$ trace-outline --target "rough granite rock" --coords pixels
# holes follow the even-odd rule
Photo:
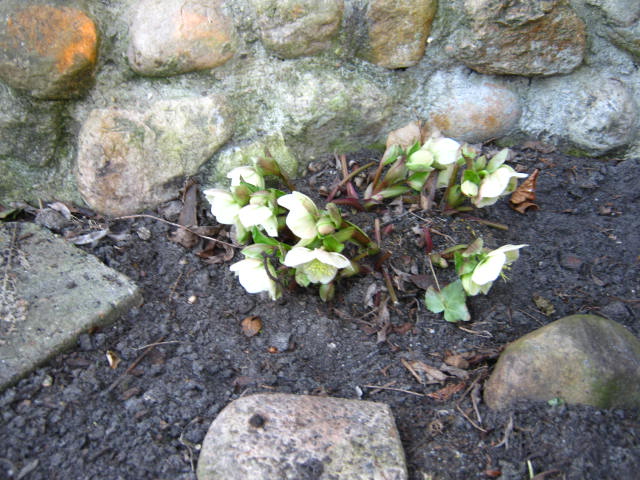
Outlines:
[[[329,47],[340,27],[344,6],[344,0],[323,0],[319,1],[305,0],[289,0],[285,1],[267,0],[254,0],[254,4],[258,17],[259,32],[262,42],[267,49],[279,57],[287,59],[316,54]]]
[[[636,57],[636,59],[640,58],[640,3],[636,0],[587,0],[588,4],[599,8],[602,12],[604,18],[605,28],[608,36],[613,43],[620,48],[629,52]]]
[[[556,141],[560,139],[567,145],[581,153],[591,155],[601,155],[626,145],[638,134],[639,112],[633,93],[622,81],[601,75],[597,72],[585,70],[568,78],[555,78],[545,79],[532,85],[526,100],[527,107],[521,119],[521,129],[546,140],[550,138]]]
[[[448,53],[474,70],[487,74],[500,74],[534,76],[538,75],[545,76],[571,72],[582,63],[586,45],[585,25],[565,0],[548,0],[532,2],[512,2],[508,0],[458,0],[460,4],[460,11],[464,13],[464,23],[453,34],[447,48]]]
[[[427,87],[428,94],[432,102],[426,118],[445,135],[463,141],[474,143],[502,137],[516,127],[521,114],[521,105],[518,95],[498,79],[479,75],[462,69],[446,72],[437,72],[430,80]]]
[[[17,95],[15,91],[4,85],[0,84],[0,146],[0,160],[22,162],[28,165],[42,167],[46,165],[54,158],[57,146],[61,139],[63,132],[63,111],[61,102],[49,102],[45,104],[30,101],[29,97]]]
[[[532,332],[510,344],[501,355],[491,376],[485,385],[484,394],[485,403],[494,409],[502,409],[519,400],[547,401],[558,398],[572,404],[586,404],[601,408],[640,408],[640,341],[618,323],[593,315],[572,315],[561,319]]]
[[[373,402],[326,397],[284,394],[257,394],[238,399],[225,407],[211,425],[203,443],[198,463],[197,474],[199,480],[227,480],[232,478],[258,480],[342,479],[357,480],[384,479],[389,480],[405,480],[407,476],[404,454],[393,416],[387,405]]]
[[[4,0],[0,6],[0,80],[13,87],[28,92],[33,96],[42,99],[67,99],[79,96],[91,85],[98,55],[99,36],[96,24],[84,11],[73,6],[62,6],[52,2],[27,2],[11,0]]]
[[[79,137],[78,154],[78,184],[85,201],[93,208],[109,215],[122,215],[136,212],[173,198],[181,186],[185,177],[195,173],[232,134],[233,120],[229,107],[221,97],[210,96],[155,102],[147,112],[129,109],[95,109],[83,124]]]
[[[431,27],[437,8],[437,0],[372,0],[369,4],[365,17],[367,25],[368,40],[359,52],[359,56],[377,65],[392,69],[409,67],[415,65],[423,57]]]
[[[134,3],[131,19],[128,58],[131,68],[139,74],[154,76],[169,76],[199,70],[214,68],[227,62],[235,54],[235,44],[233,24],[223,11],[224,0],[211,0],[207,2],[192,0],[142,0]]]

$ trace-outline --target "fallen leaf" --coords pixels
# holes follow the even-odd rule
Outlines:
[[[427,396],[438,401],[447,401],[456,393],[460,391],[465,388],[466,384],[465,382],[459,382],[461,383],[450,384],[434,392],[428,393]]]
[[[536,151],[540,153],[547,154],[554,152],[557,148],[555,146],[538,141],[532,140],[534,141],[527,141],[523,143],[522,148],[525,149],[530,149]]]
[[[70,210],[66,205],[61,202],[54,202],[49,205],[49,209],[50,208],[57,211],[62,214],[65,219],[67,220],[71,220],[72,215]]]
[[[469,369],[469,363],[462,355],[458,354],[452,354],[444,356],[444,362],[448,365],[461,369]]]
[[[533,295],[533,301],[536,306],[545,316],[549,316],[555,313],[555,308],[551,302],[543,297],[539,295]]]
[[[244,335],[248,337],[252,337],[258,334],[262,330],[263,326],[262,322],[260,317],[256,316],[249,316],[244,318],[241,322],[242,331]]]
[[[194,181],[190,179],[185,186],[182,198],[183,205],[178,218],[178,224],[187,227],[197,227],[197,200],[198,184]],[[189,249],[195,247],[200,241],[200,237],[192,231],[194,229],[177,228],[170,236],[170,240],[183,246]]]
[[[401,358],[401,362],[421,384],[430,383],[440,383],[445,381],[448,377],[447,375],[437,368],[418,360],[408,361]],[[425,374],[427,378],[426,382],[419,373]]]
[[[82,245],[94,243],[103,238],[109,233],[109,229],[95,230],[85,234],[79,235],[72,237],[66,239],[74,244],[78,245]]]
[[[109,349],[106,353],[107,360],[111,369],[116,369],[121,361],[121,360],[115,352]]]
[[[524,214],[529,208],[539,209],[538,205],[534,203],[536,196],[535,187],[536,189],[536,184],[539,173],[539,169],[535,169],[531,175],[519,186],[516,189],[512,194],[510,198],[510,204],[513,209]]]

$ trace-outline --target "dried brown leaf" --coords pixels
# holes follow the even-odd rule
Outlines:
[[[549,316],[555,313],[555,308],[552,303],[552,302],[545,298],[539,295],[533,295],[533,301],[536,306],[545,316]]]
[[[469,363],[462,355],[458,354],[452,354],[444,356],[444,362],[448,365],[458,368],[463,369],[469,369]]]
[[[421,361],[417,360],[412,361],[402,361],[403,365],[411,371],[420,372],[424,373],[427,377],[427,383],[438,383],[443,382],[449,377],[439,369],[435,367],[429,365]]]
[[[512,208],[521,213],[525,213],[530,208],[538,209],[539,207],[534,202],[536,198],[536,191],[535,193],[537,179],[540,171],[536,168],[531,175],[519,186],[516,189],[512,194],[510,198],[510,203]]]
[[[244,318],[241,322],[242,333],[248,337],[252,337],[258,334],[262,330],[263,326],[261,318],[257,316],[249,316]]]
[[[447,401],[456,393],[464,389],[466,385],[464,381],[456,384],[450,384],[434,392],[427,394],[427,396],[434,399],[438,401]]]
[[[117,369],[118,365],[120,364],[121,360],[117,354],[113,351],[109,349],[106,353],[107,360],[111,369]]]

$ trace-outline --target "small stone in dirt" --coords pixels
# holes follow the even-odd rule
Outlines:
[[[572,315],[561,319],[530,333],[510,344],[501,355],[493,373],[485,385],[484,400],[492,409],[502,409],[519,400],[548,401],[557,397],[570,404],[584,404],[602,408],[640,408],[640,341],[621,325],[610,320],[593,315]]]
[[[203,443],[196,474],[199,480],[213,480],[235,478],[267,479],[342,478],[353,480],[380,478],[392,480],[403,480],[408,478],[403,451],[394,419],[388,406],[382,403],[325,397],[284,394],[258,394],[238,399],[223,409],[211,425]]]

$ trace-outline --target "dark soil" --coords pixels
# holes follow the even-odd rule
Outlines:
[[[76,349],[58,357],[0,395],[0,479],[194,479],[199,447],[211,422],[225,405],[238,397],[257,392],[283,392],[357,398],[389,403],[395,415],[406,453],[411,480],[472,478],[535,479],[633,479],[640,473],[640,418],[637,411],[596,409],[591,407],[524,403],[508,411],[493,413],[480,400],[474,412],[474,402],[503,345],[564,315],[590,312],[612,318],[640,337],[639,305],[640,201],[637,162],[575,158],[520,149],[514,163],[528,172],[540,168],[536,199],[541,209],[522,215],[510,209],[506,199],[472,215],[509,225],[508,232],[491,228],[472,219],[389,207],[376,213],[385,225],[395,225],[382,241],[392,255],[387,264],[399,296],[398,306],[388,302],[389,324],[380,313],[386,296],[381,273],[341,281],[334,301],[325,305],[314,292],[290,291],[278,302],[245,293],[226,264],[208,265],[191,250],[167,239],[172,226],[147,218],[110,221],[111,229],[121,234],[85,248],[109,266],[128,275],[143,288],[145,303],[106,328],[80,336]],[[486,246],[527,243],[510,274],[510,282],[497,281],[489,295],[469,300],[473,321],[457,326],[425,310],[419,285],[432,280],[417,230],[429,225],[436,252],[482,234]],[[461,354],[471,363],[465,374],[455,371],[445,383],[421,383],[404,365],[417,360],[438,368],[449,354]],[[313,195],[320,185],[330,186],[339,177],[330,158],[316,176],[298,181],[300,189]],[[244,336],[240,324],[245,316],[260,316],[264,326],[259,336]],[[375,214],[359,214],[356,221],[371,233]],[[123,361],[116,369],[110,368],[105,355],[110,349]],[[548,300],[556,312],[545,315],[533,298]],[[167,206],[151,214],[177,219]],[[438,269],[439,282],[446,283],[450,273]],[[201,223],[215,225],[210,213]]]

